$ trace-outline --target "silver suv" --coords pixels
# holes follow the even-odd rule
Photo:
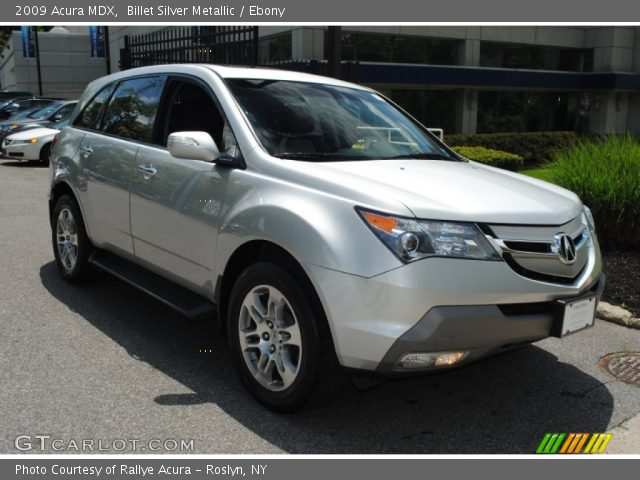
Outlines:
[[[373,90],[337,80],[292,72],[200,65],[169,65],[129,70],[96,80],[87,87],[68,126],[61,132],[52,151],[50,205],[53,246],[60,273],[68,282],[79,282],[92,267],[112,273],[190,317],[218,318],[228,337],[231,353],[242,381],[252,395],[273,410],[289,411],[330,400],[345,382],[346,373],[367,371],[389,376],[449,369],[553,335],[560,337],[593,324],[595,308],[604,285],[600,254],[590,212],[573,193],[547,183],[473,162],[456,154],[403,110]]]

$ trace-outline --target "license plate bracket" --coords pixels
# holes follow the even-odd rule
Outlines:
[[[552,336],[560,338],[590,327],[594,325],[596,309],[598,298],[598,294],[588,294],[580,297],[558,300],[554,304],[554,322],[551,333]]]

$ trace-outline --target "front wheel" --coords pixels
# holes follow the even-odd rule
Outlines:
[[[47,143],[42,147],[40,152],[39,159],[40,163],[44,165],[48,165],[50,160],[50,154],[52,146],[52,144],[51,143]]]
[[[239,277],[232,291],[228,318],[230,347],[237,370],[245,386],[254,397],[271,409],[282,412],[291,412],[310,405],[326,403],[339,393],[344,383],[343,375],[338,364],[324,314],[314,295],[303,290],[295,277],[278,265],[268,262],[260,262],[249,267]]]

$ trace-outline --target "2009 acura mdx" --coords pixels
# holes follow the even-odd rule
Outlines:
[[[332,399],[344,382],[345,371],[368,371],[387,375],[436,371],[460,365],[553,335],[558,337],[593,325],[596,304],[602,291],[601,260],[591,214],[575,194],[548,183],[462,159],[404,111],[371,89],[323,77],[283,71],[200,65],[170,65],[134,69],[101,78],[88,85],[69,125],[61,132],[52,151],[50,205],[53,246],[60,273],[68,282],[79,282],[93,266],[120,277],[190,317],[219,316],[242,381],[252,395],[273,410],[290,411]]]

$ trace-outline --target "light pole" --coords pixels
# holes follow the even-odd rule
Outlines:
[[[43,95],[42,79],[41,74],[41,70],[40,55],[38,35],[37,27],[33,25],[32,29],[34,44],[36,63],[37,72],[38,86],[39,96]]]
[[[106,73],[107,75],[111,73],[110,47],[109,32],[109,26],[105,25],[103,28],[103,37],[104,47],[106,66]]]

